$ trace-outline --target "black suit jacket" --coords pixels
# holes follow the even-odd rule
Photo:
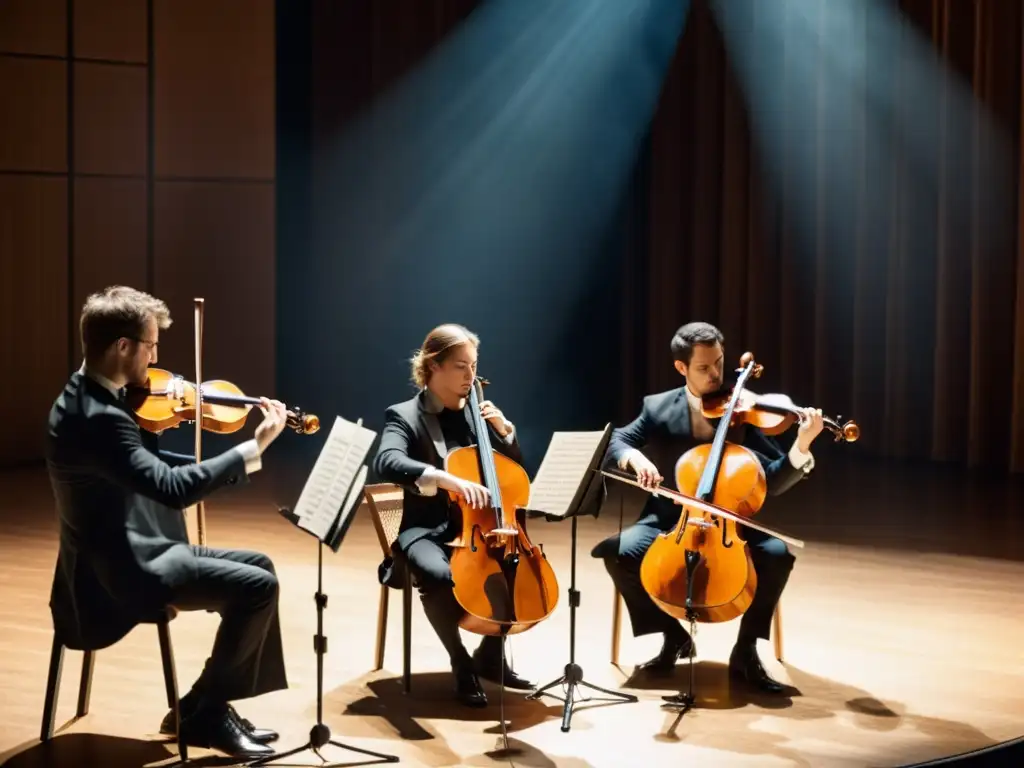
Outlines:
[[[681,456],[700,442],[692,434],[690,408],[685,387],[675,389],[645,397],[641,413],[632,423],[613,431],[606,455],[606,465],[616,465],[622,456],[631,448],[639,449],[657,468],[663,477],[662,486],[676,491],[675,464]],[[781,449],[775,441],[755,428],[743,424],[729,439],[751,449],[758,457],[766,474],[768,495],[778,495],[788,490],[805,477],[805,473],[792,465],[786,452]],[[650,496],[644,508],[644,515],[656,514],[662,523],[676,522],[679,515],[679,506],[664,497]],[[719,420],[709,420],[716,428]]]
[[[385,414],[385,423],[372,469],[381,481],[399,485],[404,489],[403,515],[398,536],[392,549],[404,553],[412,543],[426,537],[441,543],[450,541],[459,534],[461,527],[461,514],[456,503],[452,502],[447,491],[440,489],[432,496],[423,495],[416,486],[416,481],[427,467],[443,469],[447,448],[438,418],[427,410],[424,391],[409,400],[389,407]],[[517,437],[507,444],[488,423],[491,444],[496,451],[519,463],[523,461]],[[386,560],[379,573],[382,583],[394,584],[391,561]],[[466,418],[473,430],[467,405]]]
[[[142,433],[129,412],[106,388],[78,371],[72,375],[50,411],[46,461],[59,517],[60,543],[50,603],[55,630],[69,648],[99,649],[117,642],[139,622],[169,603],[172,589],[196,576],[196,559],[188,543],[183,511],[217,488],[247,478],[243,455],[235,449],[197,464],[188,456],[159,451],[154,434]]]

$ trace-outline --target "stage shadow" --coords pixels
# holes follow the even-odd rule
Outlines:
[[[102,766],[106,768],[161,768],[184,765],[177,754],[177,748],[173,741],[145,740],[90,733],[57,734],[50,742],[43,743],[35,740],[19,746],[0,757],[2,768],[55,768],[67,766]],[[238,761],[202,750],[190,750],[188,765],[203,768],[243,765],[248,761]]]
[[[693,690],[696,708],[717,710],[742,708],[752,705],[762,709],[783,709],[793,706],[793,697],[802,695],[799,688],[791,685],[780,694],[765,693],[746,685],[732,681],[728,673],[728,665],[720,662],[696,661],[693,670]],[[649,691],[663,691],[669,696],[686,692],[689,687],[689,662],[677,663],[672,675],[658,677],[636,669],[623,683],[620,687]]]
[[[489,702],[487,707],[479,709],[468,708],[455,701],[452,694],[452,678],[449,672],[412,675],[411,693],[404,694],[400,677],[374,679],[365,677],[356,679],[335,689],[325,696],[325,710],[341,711],[342,715],[359,718],[375,718],[386,722],[403,740],[418,741],[438,740],[443,745],[444,741],[428,723],[432,720],[452,720],[462,722],[494,723],[483,730],[500,738],[501,729],[500,722],[494,722],[500,715],[500,688],[487,682],[483,683]],[[506,690],[504,694],[504,713],[507,733],[523,731],[548,719],[561,717],[561,707],[548,706],[542,702],[525,700],[525,693]],[[528,757],[524,765],[549,765],[548,759],[533,747],[516,742]],[[436,765],[448,765],[453,758],[457,762],[461,759],[445,746],[435,750]],[[381,736],[383,730],[370,726]]]
[[[557,763],[535,747],[518,740],[508,739],[508,749],[505,749],[503,740],[499,738],[494,750],[459,760],[458,765],[463,766],[492,766],[505,763],[516,768],[554,768],[557,764],[558,768],[591,768],[591,764],[584,760],[577,758],[559,756]]]
[[[664,728],[654,738],[659,741],[684,742],[690,745],[748,755],[770,755],[787,761],[794,766],[812,766],[805,748],[798,748],[798,741],[815,738],[818,731],[812,722],[838,717],[847,719],[854,728],[870,731],[894,731],[907,728],[906,744],[898,748],[904,761],[889,763],[891,744],[871,762],[876,765],[902,765],[907,761],[935,759],[933,740],[941,742],[946,756],[999,743],[969,724],[909,713],[901,702],[881,700],[855,686],[814,675],[791,666],[784,666],[793,691],[775,695],[753,691],[744,684],[730,681],[726,664],[703,662],[694,665],[695,706],[685,713],[666,709]],[[649,689],[664,688],[666,679],[686,690],[686,664],[679,664],[673,677],[646,681],[639,673],[633,686]],[[734,709],[727,721],[704,719],[699,726],[687,727],[686,722],[700,719],[701,710]],[[771,718],[782,718],[789,722],[779,734],[772,731]],[[915,731],[929,738],[923,739],[908,731]]]

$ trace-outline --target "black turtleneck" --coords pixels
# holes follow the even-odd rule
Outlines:
[[[437,416],[445,439],[446,447],[449,451],[459,447],[465,447],[476,443],[475,437],[468,420],[465,409],[455,410],[444,408]]]

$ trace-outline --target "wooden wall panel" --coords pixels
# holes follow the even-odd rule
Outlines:
[[[74,68],[75,108],[74,134],[75,146],[75,172],[85,174],[119,174],[144,176],[146,172],[147,109],[146,88],[147,73],[145,68],[77,62]]]
[[[74,253],[72,298],[71,307],[76,319],[87,294],[114,284],[124,284],[143,290],[147,287],[146,239],[147,235],[146,183],[140,179],[78,178],[75,183]],[[80,353],[80,347],[76,336],[72,341],[76,356]]]
[[[47,413],[67,377],[68,338],[66,244],[66,179],[61,177],[0,176],[0,282],[0,372],[0,401],[3,405],[3,427],[0,431],[0,463],[17,463],[43,456]]]
[[[41,55],[66,56],[67,33],[66,28],[66,0],[0,0],[0,51],[5,52]]]
[[[161,338],[161,367],[176,366],[193,373],[193,298],[205,298],[204,359],[204,378],[223,378],[237,383],[247,393],[272,395],[275,381],[274,184],[211,182],[157,182],[155,198],[155,260],[154,291],[169,304],[175,323]]]
[[[75,56],[81,58],[143,63],[147,63],[147,0],[75,0],[73,21]]]
[[[235,380],[250,393],[275,393],[275,3],[269,0],[0,0],[0,365],[19,376],[5,379],[0,404],[0,465],[42,460],[47,412],[68,374],[81,363],[77,318],[86,294],[112,284],[129,284],[167,299],[176,321],[161,347],[160,365],[192,371],[192,298],[208,298],[207,356],[212,374]],[[73,94],[68,95],[69,52]],[[74,43],[68,51],[69,22]]]
[[[154,0],[155,34],[155,164],[157,177],[273,179],[275,172],[275,81],[274,0]]]
[[[66,64],[58,60],[28,59],[0,56],[0,166],[0,170],[63,172],[67,171],[66,126]]]

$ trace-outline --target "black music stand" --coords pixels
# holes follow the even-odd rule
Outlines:
[[[318,577],[317,591],[314,596],[317,610],[317,633],[314,637],[314,649],[317,656],[317,722],[311,729],[309,741],[303,745],[287,751],[266,756],[248,764],[252,766],[263,766],[310,749],[326,765],[326,759],[319,753],[321,748],[329,744],[342,749],[376,758],[360,764],[392,763],[399,762],[398,756],[383,754],[345,744],[332,739],[330,729],[323,721],[323,657],[327,650],[327,638],[323,632],[323,614],[327,604],[327,596],[323,591],[323,552],[325,543],[336,554],[351,523],[365,484],[367,468],[364,463],[354,478],[350,487],[344,495],[345,502],[334,512],[334,518],[326,534],[321,536],[300,526],[299,517],[286,508],[280,508],[279,513],[301,530],[317,539],[318,563],[317,573]]]
[[[583,701],[606,701],[614,703],[638,702],[638,696],[602,688],[585,681],[582,667],[575,661],[576,611],[580,604],[580,593],[577,588],[576,569],[578,534],[578,518],[580,514],[599,507],[595,497],[603,488],[603,478],[598,470],[607,448],[611,433],[611,425],[607,424],[589,465],[568,509],[563,514],[553,514],[537,510],[527,510],[530,515],[536,517],[542,516],[549,521],[560,521],[571,516],[571,570],[569,592],[570,619],[569,662],[565,665],[563,675],[540,688],[525,698],[532,701],[543,695],[549,696],[564,702],[561,732],[568,732],[576,700],[577,687],[582,686],[612,697],[588,698]],[[558,685],[565,685],[565,696],[561,697],[547,691]]]

